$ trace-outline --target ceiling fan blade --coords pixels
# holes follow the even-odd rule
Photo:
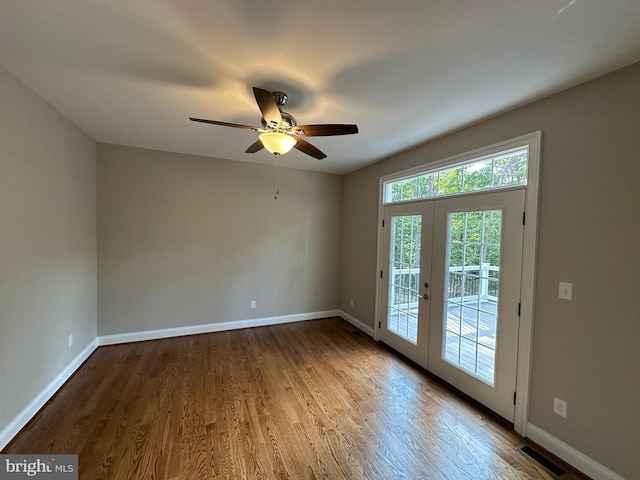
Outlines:
[[[257,127],[233,123],[217,121],[190,117],[189,119],[192,121],[216,125],[231,127],[236,128],[247,129],[255,131],[261,130]]]
[[[259,139],[255,142],[245,150],[245,153],[255,153],[259,151],[264,148],[264,146],[261,140]]]
[[[253,86],[253,90],[256,101],[264,119],[270,125],[278,129],[282,124],[282,116],[277,104],[271,92]]]
[[[317,125],[300,125],[293,127],[292,132],[299,136],[329,136],[355,134],[358,133],[358,129],[357,125],[349,124],[319,124]]]
[[[297,138],[297,143],[293,146],[298,150],[319,160],[325,158],[328,156],[314,146],[309,143],[301,138]]]

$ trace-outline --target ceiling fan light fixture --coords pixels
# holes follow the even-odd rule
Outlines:
[[[298,126],[295,118],[290,114],[281,110],[281,106],[287,101],[287,95],[281,92],[272,92],[253,86],[253,91],[256,102],[261,113],[262,128],[247,125],[190,117],[191,121],[236,128],[251,130],[255,132],[262,132],[258,139],[246,149],[245,153],[253,154],[260,151],[264,148],[274,155],[281,155],[287,153],[294,147],[302,153],[319,160],[324,159],[327,155],[301,137],[349,135],[358,133],[358,125],[346,124],[313,124]]]
[[[259,135],[259,137],[266,150],[273,154],[278,155],[285,154],[291,150],[297,142],[297,140],[291,136],[280,132],[266,132]]]

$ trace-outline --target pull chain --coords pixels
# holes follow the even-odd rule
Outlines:
[[[279,195],[279,155],[275,155],[276,161],[276,169],[275,176],[276,190],[275,194],[274,199],[277,200]]]

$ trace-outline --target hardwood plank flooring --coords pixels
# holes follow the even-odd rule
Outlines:
[[[329,319],[112,346],[100,347],[2,453],[78,453],[80,479],[453,479],[553,479],[543,468],[515,449],[524,442],[506,426],[411,363],[366,336],[355,336],[355,328],[339,318]],[[565,478],[585,479],[574,471]]]

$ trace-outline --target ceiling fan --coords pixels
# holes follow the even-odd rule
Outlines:
[[[257,103],[262,115],[261,119],[262,127],[256,127],[233,123],[189,117],[191,121],[244,129],[260,132],[259,139],[246,149],[245,153],[255,153],[264,148],[275,155],[284,154],[294,148],[317,159],[324,159],[327,155],[300,137],[317,136],[329,136],[353,134],[359,133],[357,125],[347,124],[333,124],[297,125],[296,119],[290,114],[282,110],[289,96],[279,91],[271,92],[253,86],[253,92]]]

